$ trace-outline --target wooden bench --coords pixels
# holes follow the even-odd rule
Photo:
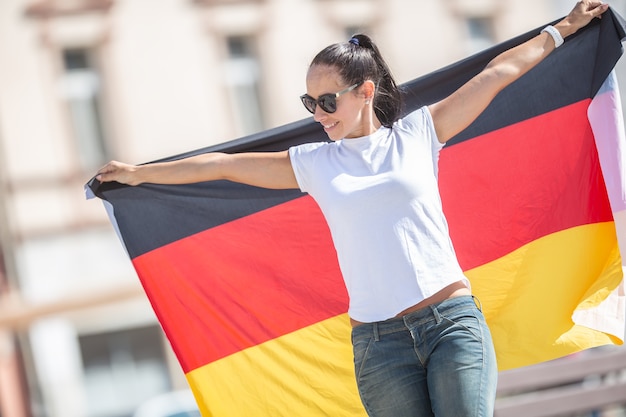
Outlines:
[[[544,417],[589,412],[612,406],[626,406],[626,347],[607,348],[594,349],[556,360],[532,366],[500,372],[498,384],[498,395],[494,417]]]

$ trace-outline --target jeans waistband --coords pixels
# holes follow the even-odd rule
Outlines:
[[[425,307],[400,317],[396,317],[383,321],[362,324],[353,328],[353,334],[373,334],[376,341],[381,335],[394,333],[400,331],[406,331],[409,327],[418,326],[433,321],[441,321],[440,316],[451,313],[457,310],[465,310],[469,308],[481,309],[480,303],[478,299],[471,295],[467,295],[450,298],[442,301]]]

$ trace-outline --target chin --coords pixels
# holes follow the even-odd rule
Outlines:
[[[328,137],[331,141],[337,141],[342,139],[342,137],[338,137],[338,135],[333,133],[330,133],[326,132]]]

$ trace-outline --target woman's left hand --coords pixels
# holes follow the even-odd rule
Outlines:
[[[563,37],[564,38],[574,33],[581,28],[585,26],[594,18],[601,18],[601,15],[608,10],[609,5],[600,1],[592,0],[580,0],[568,15],[561,21],[555,25]]]

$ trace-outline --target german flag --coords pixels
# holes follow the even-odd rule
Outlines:
[[[624,300],[622,270],[614,214],[626,209],[625,165],[622,115],[612,70],[620,56],[626,31],[622,18],[610,10],[568,40],[532,71],[500,93],[476,122],[450,141],[441,152],[439,164],[440,189],[451,235],[461,264],[481,303],[494,337],[500,370],[545,361],[599,345],[622,343],[624,328]],[[354,381],[347,298],[328,228],[314,200],[297,190],[268,190],[221,181],[175,186],[146,184],[134,187],[90,181],[86,189],[103,199],[154,309],[193,390],[203,416],[364,416]],[[404,85],[408,112],[443,98],[477,73],[497,54],[538,34],[540,28]],[[166,159],[171,160],[211,151],[235,152],[283,150],[295,144],[328,140],[317,124],[308,119],[220,145]]]

